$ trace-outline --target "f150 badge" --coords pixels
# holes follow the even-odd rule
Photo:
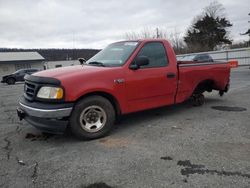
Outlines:
[[[114,83],[120,84],[125,82],[125,80],[123,79],[116,79],[115,78]]]

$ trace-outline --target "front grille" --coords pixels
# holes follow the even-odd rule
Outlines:
[[[38,86],[39,85],[32,82],[25,81],[24,90],[24,97],[29,100],[31,101],[34,100],[35,97],[37,92]]]

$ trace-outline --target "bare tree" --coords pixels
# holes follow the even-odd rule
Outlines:
[[[249,37],[249,41],[245,42],[246,44],[247,42],[249,47],[250,45],[250,29],[247,30],[247,31],[241,34],[242,35],[248,35]],[[250,12],[248,15],[250,16]],[[249,22],[250,24],[250,21],[248,21]]]
[[[217,0],[212,2],[208,5],[208,6],[204,8],[203,14],[206,15],[206,14],[211,17],[214,18],[221,17],[225,17],[225,9],[221,3],[220,4]]]
[[[174,31],[170,33],[169,38],[170,41],[176,53],[179,53],[177,54],[184,52],[185,50],[185,46],[183,38],[181,35],[182,34],[175,29]]]
[[[148,27],[144,27],[144,28],[141,32],[139,36],[141,37],[139,38],[155,38],[153,32],[152,34],[152,29],[151,29]]]
[[[138,35],[139,34],[133,31],[130,31],[125,33],[125,38],[128,40],[136,40],[140,38]]]
[[[153,39],[157,38],[166,39],[170,42],[174,49],[177,54],[178,52],[178,54],[186,52],[186,47],[183,40],[183,37],[182,37],[180,32],[176,29],[172,32],[168,32],[167,28],[166,27],[162,27],[152,28],[147,27],[142,30],[138,32],[132,31],[125,33],[125,38],[129,40],[148,39]]]
[[[153,29],[148,27],[144,27],[141,31],[138,32],[134,31],[130,31],[125,33],[125,38],[129,40],[147,39],[148,37],[148,39],[151,38],[157,38],[158,34],[159,31],[157,31]]]

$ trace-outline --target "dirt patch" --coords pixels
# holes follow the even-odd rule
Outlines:
[[[127,147],[131,142],[131,140],[124,138],[106,138],[102,139],[98,142],[102,145],[109,148],[118,147]]]
[[[39,134],[27,133],[25,137],[26,139],[30,139],[32,141],[36,141],[37,140],[41,141],[45,141],[54,136],[53,134],[46,134],[48,133]]]
[[[245,111],[248,109],[241,107],[237,107],[223,106],[213,106],[210,108],[221,111],[226,111],[231,112],[229,111],[234,112],[240,112]]]

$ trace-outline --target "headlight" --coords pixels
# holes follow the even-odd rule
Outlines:
[[[58,87],[53,87],[43,86],[45,87],[41,87],[38,92],[37,95],[38,98],[47,99],[62,99],[63,97],[63,89]]]

